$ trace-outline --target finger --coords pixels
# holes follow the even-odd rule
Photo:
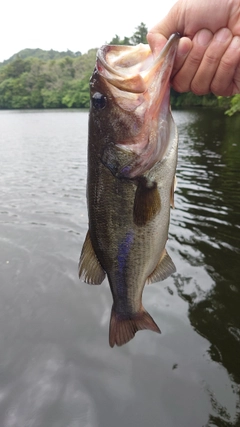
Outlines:
[[[192,42],[189,38],[185,37],[182,37],[179,42],[177,53],[175,59],[172,75],[174,76],[179,70],[182,66],[184,62],[192,47]],[[154,56],[157,56],[164,46],[166,44],[167,40],[164,36],[160,34],[156,34],[148,33],[147,38],[150,47],[153,46],[153,52]],[[154,38],[154,43],[152,43],[152,38]]]
[[[152,35],[161,34],[167,39],[171,36],[170,35],[176,32],[180,32],[180,30],[178,24],[178,20],[176,19],[176,15],[172,9],[171,9],[166,17],[149,30],[149,34],[154,34]]]
[[[240,36],[234,36],[230,44],[222,57],[215,75],[212,81],[211,86],[211,91],[216,95],[226,96],[230,96],[237,93],[240,93]]]
[[[211,90],[211,84],[213,80],[217,70],[222,57],[230,44],[232,39],[232,35],[231,31],[227,28],[222,28],[215,33],[213,38],[211,42],[206,50],[202,60],[191,83],[191,91],[198,95],[208,94]]]
[[[178,2],[173,5],[166,17],[157,24],[151,29],[149,31],[147,37],[148,42],[153,52],[157,49],[159,53],[159,46],[161,49],[172,34],[178,32],[183,35],[183,25],[182,20],[179,19],[179,15],[181,10],[181,8]],[[165,43],[163,45],[161,39],[165,39]],[[181,25],[179,24],[181,20]]]
[[[211,41],[213,36],[212,32],[206,29],[203,29],[196,33],[192,41],[193,44],[190,52],[186,58],[180,70],[175,76],[173,80],[173,86],[176,91],[181,92],[186,92],[191,90],[191,83],[201,62],[201,61],[208,46]]]
[[[172,75],[174,77],[176,73],[180,70],[184,63],[188,55],[192,48],[192,42],[189,38],[185,37],[182,37],[179,42],[178,48],[175,59],[173,68]]]
[[[167,38],[165,38],[162,34],[158,33],[150,33],[150,31],[147,35],[147,40],[154,55],[155,56],[157,56],[167,42]]]

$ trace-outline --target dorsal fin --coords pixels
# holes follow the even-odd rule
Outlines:
[[[101,284],[104,279],[106,274],[98,260],[98,259],[93,248],[89,232],[88,230],[82,249],[79,262],[79,278],[82,278],[86,283],[96,285]]]
[[[164,280],[165,279],[175,272],[176,272],[176,268],[171,258],[168,254],[165,248],[164,251],[155,269],[147,279],[146,283],[148,284],[153,283]]]

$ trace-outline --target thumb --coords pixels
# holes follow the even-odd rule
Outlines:
[[[155,57],[156,56],[159,54],[159,53],[163,48],[167,41],[167,38],[162,35],[163,34],[158,33],[154,33],[150,31],[147,35],[147,40],[152,51]]]
[[[149,31],[147,35],[147,39],[151,49],[153,53],[157,53],[161,49],[162,49],[166,42],[172,34],[177,32],[182,34],[184,28],[180,28],[180,24],[181,20],[179,18],[179,0],[170,10],[166,17],[157,24],[151,29]]]

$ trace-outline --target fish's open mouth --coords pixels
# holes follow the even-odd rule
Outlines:
[[[175,55],[177,48],[180,35],[177,33],[172,35],[156,59],[154,59],[153,54],[149,46],[144,44],[139,44],[135,46],[105,45],[99,49],[97,57],[97,69],[100,75],[117,88],[123,91],[127,91],[133,93],[144,93],[149,87],[155,79],[157,73],[164,74],[164,80],[169,80]]]
[[[180,35],[176,33],[172,35],[157,57],[155,58],[148,45],[140,44],[136,46],[122,46],[106,45],[99,49],[97,56],[96,71],[103,82],[113,105],[119,109],[117,114],[130,114],[128,135],[113,141],[104,151],[104,161],[107,166],[111,165],[115,147],[126,154],[126,161],[121,168],[117,168],[119,176],[123,176],[132,179],[143,174],[153,166],[156,162],[161,161],[169,149],[169,134],[171,127],[171,117],[169,113],[170,103],[170,79]]]

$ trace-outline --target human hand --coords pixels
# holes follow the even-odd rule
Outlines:
[[[179,92],[184,92],[191,91],[198,95],[202,95],[211,92],[217,95],[229,96],[240,92],[240,0],[202,0],[198,2],[195,0],[179,0],[173,7],[165,18],[148,32],[148,41],[150,46],[154,53],[158,53],[172,33],[178,32],[183,36],[180,40],[172,74],[172,84],[174,89]]]

